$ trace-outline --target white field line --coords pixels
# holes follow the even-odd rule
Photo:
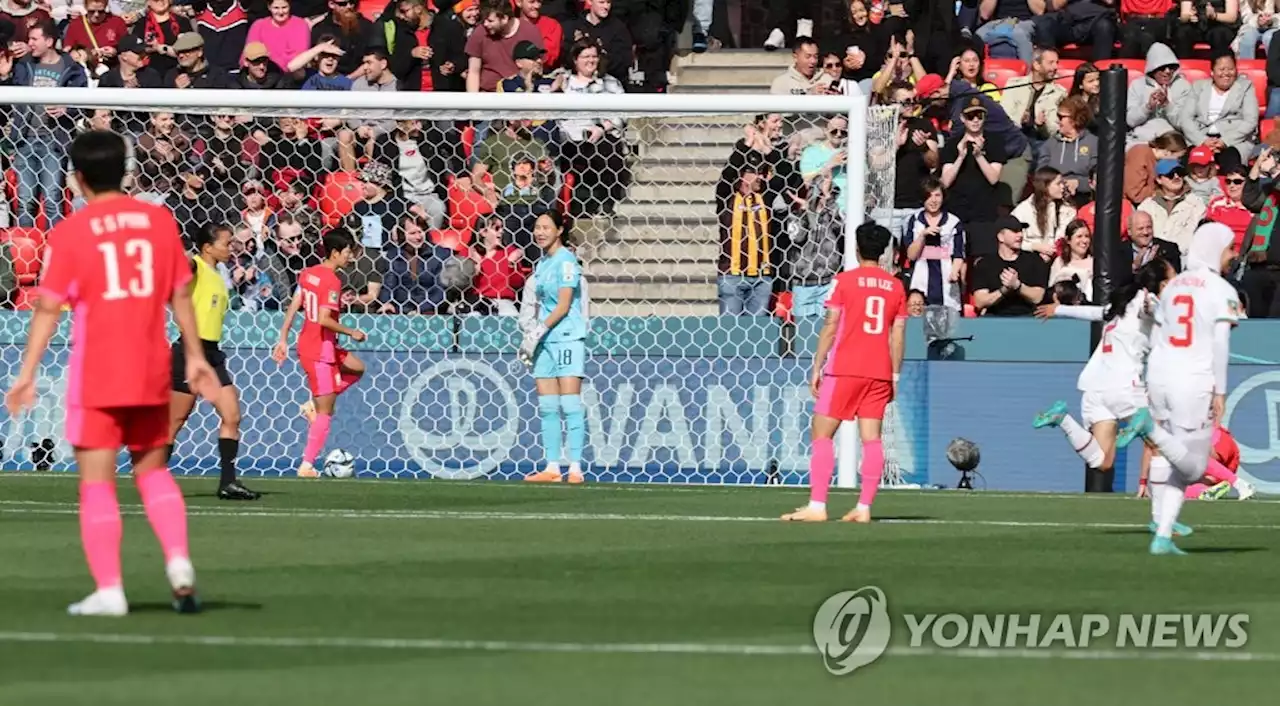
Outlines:
[[[579,654],[667,654],[690,655],[817,657],[819,652],[811,645],[675,642],[653,643],[583,643],[530,641],[421,639],[407,638],[245,636],[213,635],[159,635],[116,633],[15,632],[0,632],[0,643],[75,643],[108,645],[307,649],[341,649],[413,651],[572,653]],[[885,654],[889,658],[928,658],[1003,659],[1210,662],[1280,662],[1280,653],[1225,650],[1209,651],[1084,649],[1078,650],[1049,649],[985,648],[890,647]]]
[[[321,519],[352,519],[532,521],[604,521],[726,523],[780,523],[779,517],[657,514],[524,512],[401,510],[370,510],[339,508],[261,510],[233,509],[203,506],[188,506],[188,515],[199,517]],[[910,525],[973,526],[1017,528],[1081,529],[1143,529],[1145,524],[1114,522],[1077,522],[962,519],[890,519],[877,520],[877,524]],[[12,500],[0,500],[0,515],[78,515],[78,505],[74,503]],[[1196,524],[1197,529],[1280,530],[1280,524],[1227,524]],[[124,504],[121,508],[122,513],[128,515],[143,515],[143,506]]]

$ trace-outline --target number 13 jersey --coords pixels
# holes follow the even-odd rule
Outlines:
[[[1169,282],[1161,294],[1155,317],[1157,326],[1154,330],[1147,376],[1149,384],[1164,387],[1210,388],[1214,385],[1213,364],[1213,330],[1217,322],[1225,321],[1235,325],[1240,317],[1241,305],[1235,289],[1217,274],[1205,268],[1182,273]]]
[[[49,235],[40,284],[40,295],[72,307],[72,346],[68,364],[67,401],[72,407],[97,408],[148,406],[168,403],[171,365],[167,332],[167,308],[175,291],[190,282],[191,270],[173,216],[164,208],[124,196],[94,201],[58,224]]]
[[[907,316],[906,296],[902,283],[880,268],[864,266],[838,274],[826,303],[827,308],[839,310],[841,315],[834,345],[825,366],[825,374],[835,376],[854,376],[887,381],[892,379],[892,366],[889,347],[889,338],[892,327]]]

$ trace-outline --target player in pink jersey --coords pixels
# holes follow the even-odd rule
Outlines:
[[[906,295],[902,284],[876,264],[891,243],[891,232],[875,223],[864,223],[855,232],[860,267],[838,274],[826,304],[828,311],[819,339],[810,386],[817,401],[812,429],[812,454],[810,468],[810,503],[781,518],[788,521],[823,522],[827,520],[826,502],[834,468],[834,436],[842,421],[857,420],[862,444],[861,485],[858,505],[843,517],[843,521],[870,523],[870,512],[884,469],[884,455],[881,437],[882,422],[887,405],[894,399],[905,346]]]
[[[73,309],[73,331],[67,383],[67,438],[74,448],[79,478],[81,540],[97,591],[67,609],[71,615],[123,616],[129,612],[121,574],[122,525],[115,484],[117,454],[123,445],[130,450],[135,481],[149,521],[161,545],[177,612],[198,612],[194,570],[189,557],[185,501],[166,465],[170,371],[165,308],[171,306],[186,346],[185,378],[192,390],[209,399],[216,398],[220,386],[200,344],[188,286],[191,273],[174,218],[167,210],[123,195],[127,147],[123,137],[107,130],[81,133],[69,147],[74,176],[89,204],[62,222],[49,234],[39,300],[32,318],[21,370],[5,398],[9,413],[15,417],[35,405],[37,368],[58,326],[64,303]]]
[[[279,341],[272,350],[272,358],[281,364],[288,356],[288,337],[295,316],[300,309],[305,313],[303,327],[298,339],[297,350],[300,362],[307,375],[312,401],[303,405],[302,412],[310,423],[302,461],[296,475],[303,478],[319,477],[313,463],[324,447],[330,430],[337,397],[358,381],[366,370],[364,363],[354,354],[340,347],[336,341],[339,334],[347,336],[358,342],[366,340],[365,332],[342,325],[338,318],[342,286],[337,271],[346,267],[353,261],[354,238],[345,230],[331,230],[321,239],[327,257],[323,263],[306,269],[299,275],[297,291],[285,315]]]
[[[1256,494],[1256,488],[1250,483],[1237,475],[1240,464],[1240,453],[1238,445],[1229,431],[1218,423],[1213,431],[1211,452],[1204,478],[1199,482],[1189,486],[1184,494],[1186,499],[1217,500],[1226,496],[1232,488],[1236,490],[1238,500],[1248,500]],[[1152,456],[1150,448],[1145,446],[1138,492],[1139,497],[1149,497],[1148,481]]]

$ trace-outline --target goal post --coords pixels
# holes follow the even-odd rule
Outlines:
[[[306,433],[294,410],[307,396],[304,376],[293,361],[279,369],[268,357],[297,269],[314,261],[323,230],[346,226],[362,241],[369,263],[347,274],[343,316],[369,333],[369,341],[350,347],[365,358],[371,373],[339,402],[329,446],[351,451],[361,476],[517,479],[543,461],[538,407],[530,375],[515,359],[517,301],[499,293],[516,287],[535,251],[533,219],[543,207],[569,212],[591,302],[589,362],[582,396],[589,420],[585,463],[593,480],[632,482],[805,484],[812,406],[806,383],[817,329],[813,313],[786,307],[800,280],[791,274],[800,246],[790,234],[838,224],[844,234],[843,267],[856,265],[854,229],[870,217],[898,232],[892,219],[895,106],[869,106],[865,96],[397,93],[305,91],[238,91],[0,87],[0,101],[12,111],[69,106],[69,121],[51,121],[65,146],[81,130],[109,125],[131,139],[130,191],[172,207],[184,230],[223,223],[232,229],[233,257],[221,268],[234,293],[222,344],[243,399],[242,471],[277,475],[293,470]],[[22,419],[5,419],[3,446],[8,466],[68,468],[71,456],[59,440],[66,339],[60,339],[44,369],[45,395],[41,407]],[[20,276],[11,311],[0,312],[7,342],[0,365],[15,375],[38,263],[26,262],[57,213],[8,195],[12,221],[5,233]],[[771,264],[720,251],[720,228],[740,228],[764,248],[742,206],[736,219],[722,204],[755,191],[742,183],[742,164],[760,161]],[[825,126],[834,115],[848,119],[846,182],[825,192],[804,186],[801,165],[828,148]],[[214,472],[216,423],[212,410],[201,407],[179,439],[174,465],[186,474]],[[887,484],[917,481],[913,429],[886,419]],[[857,433],[846,424],[840,435],[838,485],[856,485]],[[784,131],[756,149],[751,125],[759,116],[786,115]],[[61,213],[78,205],[71,191],[54,196]],[[832,206],[843,200],[836,220],[808,217]],[[924,404],[905,397],[893,406]],[[732,275],[719,266],[735,258]]]

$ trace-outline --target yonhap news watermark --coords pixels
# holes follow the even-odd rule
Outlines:
[[[1248,644],[1250,617],[1243,613],[1087,613],[1083,614],[987,613],[891,613],[884,592],[876,586],[867,586],[831,595],[818,609],[813,622],[813,638],[827,670],[836,675],[848,674],[899,648],[907,654],[933,654],[953,650],[1081,650],[1098,649],[1144,651],[1171,650],[1239,650]],[[907,639],[890,648],[891,637],[905,631]]]

